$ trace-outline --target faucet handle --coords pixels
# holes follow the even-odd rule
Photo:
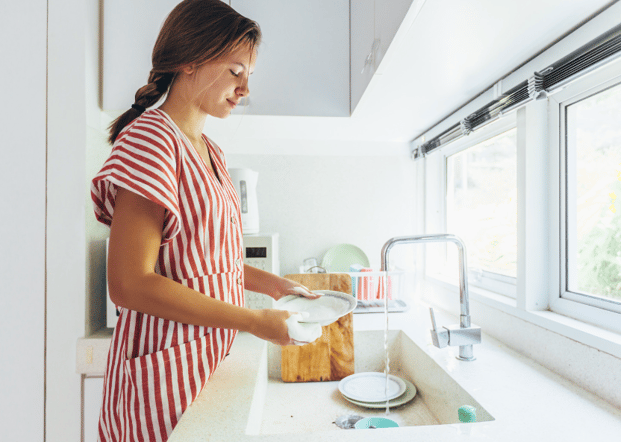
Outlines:
[[[435,318],[435,316],[433,308],[430,308],[430,313],[433,330],[433,331],[437,331],[437,326]]]
[[[448,346],[449,342],[449,331],[445,328],[441,331],[438,330],[433,309],[434,308],[430,308],[430,312],[432,325],[433,329],[431,331],[432,342],[436,347],[441,348]]]

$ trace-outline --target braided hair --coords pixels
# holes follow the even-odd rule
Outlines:
[[[163,24],[155,44],[152,55],[152,67],[147,84],[136,91],[134,103],[131,108],[114,120],[109,128],[109,143],[113,144],[120,132],[148,108],[154,105],[167,94],[177,74],[184,65],[195,64],[200,65],[226,55],[235,50],[242,44],[250,45],[250,50],[259,45],[261,37],[260,27],[257,23],[241,15],[221,0],[184,0],[173,9]]]

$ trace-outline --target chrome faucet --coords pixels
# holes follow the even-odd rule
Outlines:
[[[469,297],[467,283],[467,266],[465,246],[460,238],[451,234],[431,234],[426,235],[395,237],[388,240],[382,248],[381,265],[381,270],[386,272],[389,267],[388,256],[392,247],[397,244],[440,242],[452,242],[457,245],[459,254],[460,307],[460,324],[445,327],[441,330],[437,327],[432,307],[430,311],[432,327],[431,333],[433,344],[440,349],[449,346],[459,346],[459,355],[457,359],[465,361],[472,361],[476,359],[473,355],[473,344],[481,343],[481,327],[472,326],[469,309]]]

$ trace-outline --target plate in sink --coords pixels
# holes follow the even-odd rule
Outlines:
[[[406,389],[405,393],[398,397],[390,400],[388,404],[390,408],[394,408],[409,402],[415,397],[417,392],[416,388],[413,383],[405,379],[401,379],[406,383]],[[386,401],[374,402],[367,402],[359,401],[346,397],[348,396],[343,395],[344,398],[350,402],[361,407],[377,409],[382,409],[386,407]]]
[[[365,372],[351,375],[341,380],[338,386],[339,390],[346,398],[365,403],[374,402],[380,402],[397,398],[406,392],[407,387],[404,381],[399,377],[392,375],[388,375],[388,390],[386,393],[386,377],[384,373],[376,372]]]

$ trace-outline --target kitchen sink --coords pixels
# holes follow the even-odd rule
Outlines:
[[[256,385],[246,430],[247,435],[289,434],[334,431],[344,431],[335,424],[338,418],[347,415],[356,415],[364,417],[387,417],[398,423],[399,427],[453,424],[460,423],[457,410],[464,405],[475,406],[477,422],[493,421],[493,417],[437,363],[402,331],[393,330],[388,332],[388,343],[390,362],[390,373],[410,381],[416,386],[417,394],[413,400],[405,404],[391,409],[388,416],[385,409],[370,409],[353,404],[346,400],[338,390],[338,381],[324,382],[285,383],[280,379],[280,348],[270,344],[266,357],[261,362],[263,366]],[[354,337],[355,372],[384,372],[384,331],[356,331]]]

